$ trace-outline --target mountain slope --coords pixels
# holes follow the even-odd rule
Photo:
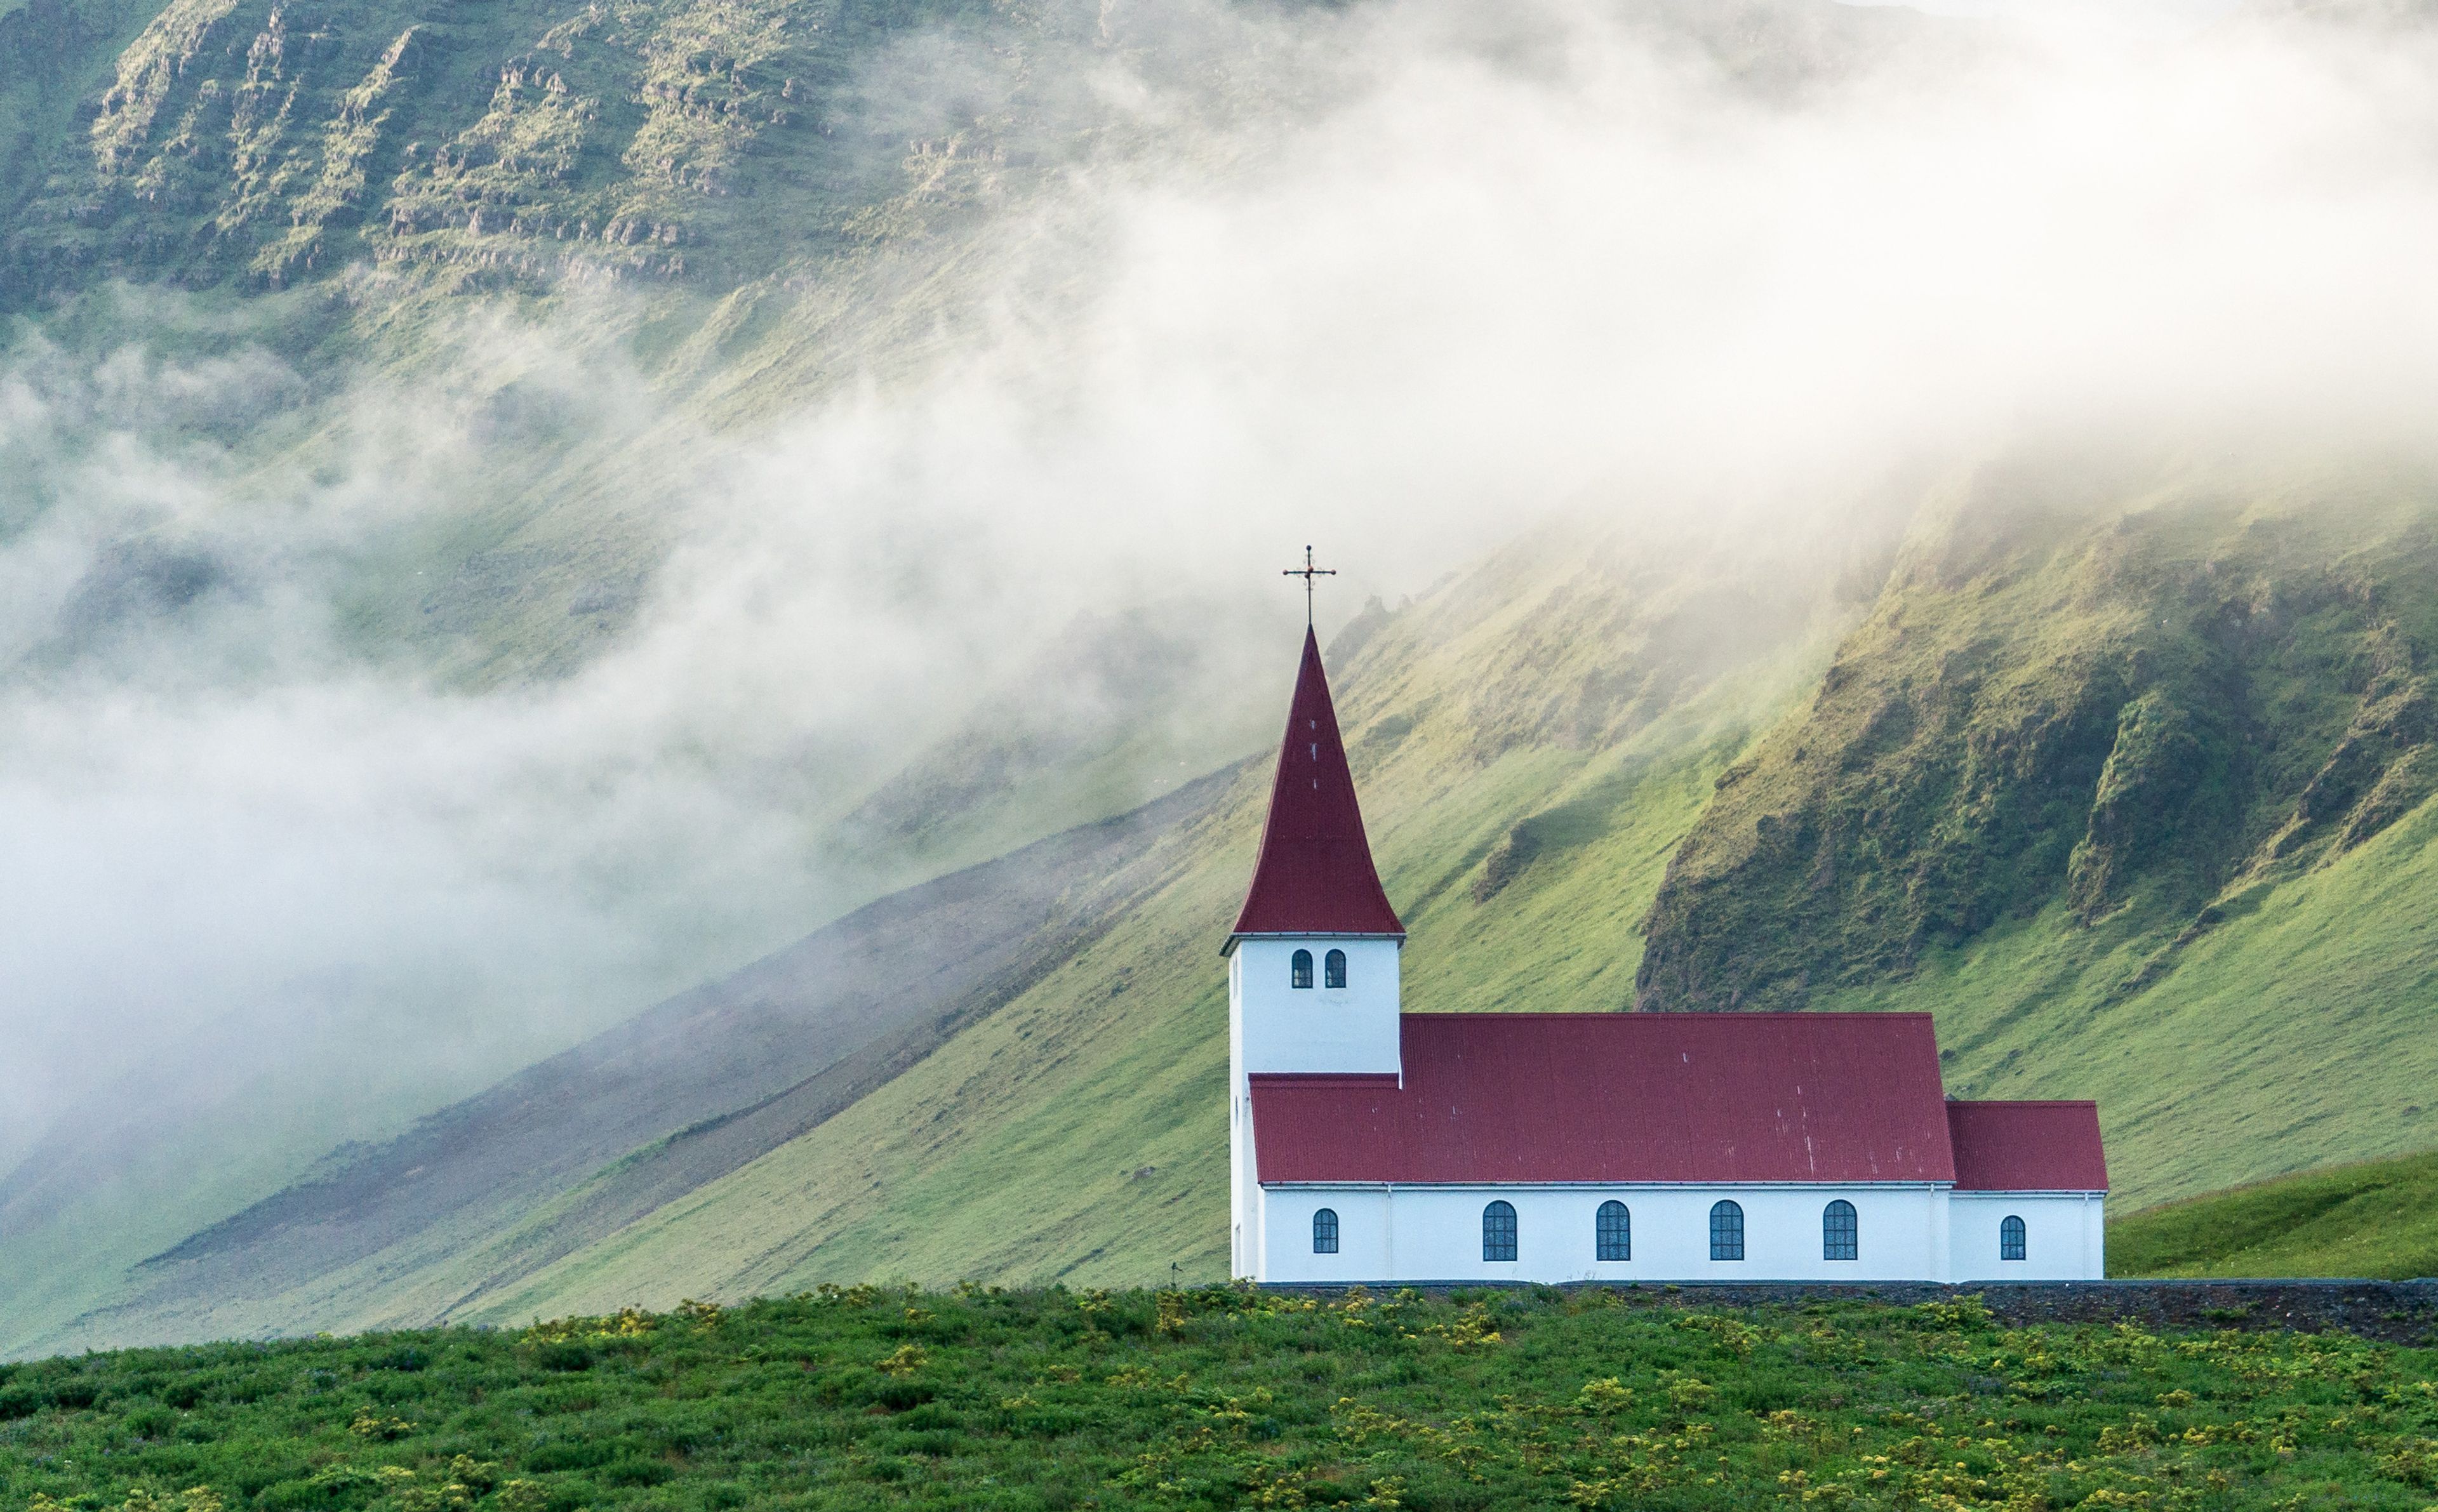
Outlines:
[[[2438,643],[2438,519],[2428,477],[2410,468],[2285,466],[2240,475],[2177,466],[2107,475],[1988,472],[1917,536],[1880,603],[1841,649],[1810,704],[1729,771],[1653,903],[1637,999],[1647,1007],[1803,1006],[1925,1010],[1938,1015],[1952,1090],[1962,1096],[2094,1095],[2101,1099],[2121,1204],[2137,1205],[2274,1173],[2426,1146],[2420,1089],[2438,1080],[2431,993],[2432,756],[2429,674]],[[2026,504],[1989,494],[2046,487]]]
[[[1155,1275],[1212,1278],[1224,1270],[1224,979],[1216,955],[1248,873],[1268,774],[1250,770],[1211,811],[1161,841],[1191,857],[1175,881],[1041,984],[830,1124],[563,1262],[480,1316],[507,1318],[665,1292],[786,1290],[843,1275],[988,1275],[1095,1284]],[[1637,916],[1711,780],[1818,655],[1803,597],[1756,604],[1750,582],[1625,569],[1602,555],[1577,565],[1564,538],[1492,564],[1401,614],[1333,677],[1377,857],[1409,928],[1408,1004],[1418,1009],[1624,1008],[1631,989]],[[1740,623],[1747,639],[1689,633]]]
[[[2153,1208],[2111,1224],[2108,1239],[2111,1274],[2143,1276],[2248,1276],[2323,1275],[2405,1279],[2438,1276],[2438,1154],[2424,1153],[2274,1180]]]
[[[1721,1003],[1750,982],[1837,1008],[1928,1009],[1939,1017],[1951,1088],[1963,1096],[2097,1096],[2110,1136],[2120,1209],[2289,1169],[2425,1147],[2438,956],[2438,801],[2417,794],[2413,708],[2433,598],[2415,578],[2434,537],[2417,489],[2390,478],[2362,503],[2310,477],[2229,501],[2170,468],[2162,481],[2077,483],[2051,507],[1996,529],[1982,510],[1932,509],[1864,613],[1747,561],[1556,530],[1528,538],[1407,607],[1360,618],[1333,651],[1341,712],[1383,873],[1408,923],[1409,1007],[1622,1009],[1652,999],[1654,962]],[[909,982],[857,1060],[735,1075],[799,1018],[732,1016],[687,1052],[701,1068],[686,1106],[617,1112],[618,1077],[570,1074],[661,1053],[683,1003],[352,1161],[355,1187],[303,1187],[147,1266],[138,1290],[62,1340],[522,1317],[873,1277],[1115,1281],[1215,1275],[1222,1262],[1224,979],[1215,956],[1249,866],[1267,774],[1258,762],[1233,767],[1121,823],[1064,837],[874,910],[904,952],[995,901],[1005,928],[958,965],[961,993]],[[512,1138],[543,1084],[564,1085],[550,1180],[493,1203],[418,1210],[415,1170],[451,1130]],[[1859,853],[1888,873],[1951,875],[1983,853],[1984,908],[1890,919],[1891,902],[1939,894],[1849,864]],[[1758,817],[1841,838],[1780,871]],[[261,1247],[327,1219],[314,1266],[280,1272]],[[2175,761],[2148,761],[2147,732],[2182,714]],[[482,1143],[467,1142],[449,1183],[482,1188]],[[1796,928],[1730,913],[1758,906],[1782,909]],[[2190,781],[2218,783],[2196,818]]]
[[[2414,578],[2432,536],[2419,487],[2390,478],[2369,506],[2323,477],[2233,506],[2168,479],[2079,481],[2011,539],[1976,512],[1934,514],[1815,693],[1740,761],[1742,725],[1662,722],[1581,760],[1549,743],[1544,719],[1459,783],[1366,747],[1420,736],[1398,699],[1430,692],[1358,661],[1348,730],[1387,877],[1412,927],[1406,981],[1414,1009],[1621,1005],[1637,961],[1646,1003],[1656,953],[1691,934],[1837,964],[1820,1004],[1935,1011],[1958,1095],[2099,1097],[2124,1207],[2246,1177],[2426,1143],[2418,1088],[2438,1083],[2427,985],[2438,964],[2426,902],[2438,883],[2438,807],[2415,797],[2411,709],[2430,598]],[[1196,966],[1195,941],[1223,930],[1249,854],[1230,865],[1150,901],[1103,945],[838,1120],[546,1273],[495,1318],[703,1290],[738,1293],[850,1276],[1117,1278],[1216,1266],[1220,977]],[[1956,944],[1906,925],[1913,951],[1856,953],[1836,914],[1759,871],[1734,929],[1706,937],[1671,913],[1682,883],[1773,767],[1813,742],[1845,689],[1882,689],[1853,725],[1865,731],[1897,687],[1919,697],[1920,666],[1957,672],[1951,645],[1917,623],[1974,647],[2012,743],[1977,738],[1969,718],[1923,735],[1913,753],[1952,775],[1881,832],[1935,859],[2000,835],[1986,873],[1998,900]],[[2202,824],[2184,791],[2145,788],[2145,718],[2177,693],[2238,724],[2248,753]],[[1498,644],[1510,666],[1539,665],[1573,626],[1525,612],[1514,624],[1544,649]],[[1205,823],[1249,846],[1259,801],[1250,777]],[[1852,895],[1855,927],[1887,929],[1886,899],[1912,895],[1867,875]],[[2163,655],[2148,629],[2169,592],[2194,602],[2164,627],[2203,641],[2200,654]],[[2209,639],[2230,601],[2258,606],[2262,623],[2229,647]],[[1723,997],[1739,978],[1713,963],[1692,978]],[[2207,703],[2235,676],[2246,680],[2243,703]]]
[[[1811,706],[1731,773],[1654,905],[1640,993],[1650,1007],[1798,1007],[1812,993],[1907,971],[1926,949],[1956,945],[2054,903],[2084,928],[2129,918],[2144,931],[2202,932],[2251,894],[2361,845],[2438,786],[2428,666],[2438,644],[2438,607],[2425,589],[2438,557],[2426,474],[2379,479],[2391,503],[2339,503],[2360,477],[2259,483],[2197,469],[2094,478],[2088,467],[1987,466],[1944,504],[1953,514],[1917,535],[1877,610],[1840,651]]]
[[[1226,183],[1280,140],[1257,128],[1338,100],[1329,44],[1365,7],[1214,11],[1196,26],[1137,5],[771,0],[444,7],[356,0],[27,0],[0,13],[1,226],[9,360],[62,342],[107,378],[120,349],[247,360],[204,373],[211,400],[147,421],[109,413],[77,443],[97,456],[140,437],[165,467],[224,485],[203,503],[104,509],[62,527],[59,601],[9,677],[109,678],[196,625],[250,647],[261,625],[215,609],[289,591],[334,629],[314,674],[521,701],[612,657],[653,627],[662,578],[780,424],[814,400],[995,355],[957,339],[1001,318],[1055,326],[1098,236],[1091,201],[1136,171]],[[2415,1145],[2427,1052],[2432,747],[2429,469],[2369,456],[2252,468],[2080,443],[1994,459],[1928,501],[1891,575],[1868,521],[1847,530],[1869,611],[1828,657],[1824,566],[1587,534],[1519,547],[1344,642],[1357,759],[1410,941],[1416,1007],[1927,1007],[1939,1014],[1957,1091],[2102,1096],[2128,1204]],[[468,1064],[415,1079],[381,990],[300,992],[327,1052],[255,1080],[168,1089],[182,1065],[95,1092],[0,1187],[0,1261],[26,1272],[0,1341],[381,1323],[879,1273],[1128,1275],[1210,1262],[1200,1189],[1215,980],[1196,955],[1237,886],[1259,782],[1232,770],[1259,681],[1231,657],[1242,623],[1171,605],[1020,638],[980,702],[874,696],[854,724],[894,723],[864,743],[793,725],[723,773],[798,864],[785,897],[723,878],[654,919],[667,945],[570,1014],[450,980],[386,991],[449,1005]],[[1606,13],[1728,88],[1780,101],[1948,28],[1890,9],[1630,0]],[[1117,853],[1077,835],[818,936],[763,1011],[749,980],[689,1034],[677,1005],[391,1139],[417,1111],[869,899],[1216,773],[1189,802],[1135,816]],[[875,993],[806,975],[899,908],[892,961],[953,937],[953,977]],[[0,499],[0,539],[43,524],[82,455]],[[265,525],[335,499],[344,525]],[[256,673],[193,673],[212,703]],[[405,501],[360,529],[355,490]],[[108,411],[101,380],[55,408]]]
[[[1207,781],[1122,818],[1069,833],[868,906],[752,967],[680,997],[423,1121],[380,1148],[339,1151],[315,1176],[189,1238],[137,1268],[132,1294],[81,1325],[109,1335],[121,1315],[187,1333],[253,1331],[288,1315],[301,1298],[348,1294],[375,1276],[380,1301],[348,1316],[357,1327],[471,1306],[553,1258],[818,1125],[1017,992],[1108,926],[1147,886],[1136,872],[1157,836],[1208,805],[1214,786]],[[26,1168],[56,1178],[73,1171],[73,1162],[38,1154]],[[413,1271],[416,1282],[401,1292],[394,1278]],[[0,1187],[0,1216],[17,1194]]]
[[[956,121],[911,95],[883,118],[858,94],[893,44],[930,26],[990,32],[1000,56],[973,39],[967,62],[997,62],[992,95],[1020,88],[1022,62],[1005,52],[1044,36],[1066,10],[1014,26],[977,4],[691,4],[450,7],[324,0],[304,8],[242,0],[185,0],[163,7],[42,0],[0,18],[7,125],[29,171],[11,176],[0,206],[6,291],[16,295],[115,273],[192,284],[232,278],[272,287],[358,262],[434,268],[456,283],[521,281],[571,273],[757,272],[783,260],[780,239],[813,255],[837,250],[882,206],[897,204],[897,221],[871,223],[869,240],[922,217],[963,209],[998,166],[988,140],[968,141],[986,107],[976,97]],[[907,136],[952,137],[909,176]],[[930,192],[898,205],[910,183]]]
[[[434,768],[486,746],[456,722],[511,724],[699,610],[672,563],[730,524],[733,493],[796,514],[789,440],[845,396],[896,395],[996,352],[999,321],[1050,326],[1097,289],[1107,200],[1156,182],[1249,183],[1291,122],[1365,97],[1328,39],[1371,26],[1364,9],[944,4],[392,5],[365,0],[0,0],[0,387],[9,395],[0,534],[19,592],[0,614],[7,690],[39,707],[71,688],[116,710],[165,703],[210,719],[318,701],[433,709]],[[0,1216],[1,1339],[109,1301],[124,1267],[328,1167],[317,1157],[343,1140],[382,1145],[419,1115],[877,895],[1137,803],[1246,750],[1220,654],[1160,671],[1173,698],[1115,739],[1112,713],[1141,714],[1139,668],[968,708],[954,676],[854,711],[851,739],[798,707],[837,691],[818,657],[769,679],[746,739],[729,717],[486,788],[441,780],[436,808],[566,829],[640,773],[679,788],[702,776],[756,821],[675,855],[587,855],[538,927],[508,919],[474,950],[407,925],[392,894],[356,911],[399,923],[341,970],[174,985],[126,1075],[106,1046],[43,1144],[30,1120],[0,1134],[11,1198]],[[1921,30],[1910,15],[1787,0],[1721,6],[1628,0],[1607,14],[1726,86],[1781,98]],[[970,647],[975,681],[1020,683],[1064,610]],[[1493,891],[1541,847],[1564,854],[1605,799],[1492,842]],[[359,856],[402,850],[387,822],[433,794],[385,791],[389,810],[350,846],[317,816],[308,827]],[[587,715],[698,679],[705,658],[679,649],[648,695],[596,694]],[[1195,653],[1230,640],[1229,621],[1194,605],[1169,620]],[[1617,692],[1559,690],[1573,740]],[[1533,710],[1483,708],[1488,741],[1537,730]],[[734,659],[765,668],[815,636],[783,635]],[[247,847],[190,874],[276,871]],[[525,969],[552,944],[589,959],[558,975]],[[375,1238],[351,1231],[334,1249],[379,1272]],[[800,574],[771,597],[826,602]],[[457,878],[438,888],[447,908],[479,894]],[[541,819],[537,791],[577,811]],[[157,830],[137,850],[177,853]]]
[[[1166,1202],[1164,1233],[1106,1248],[1102,1275],[1132,1274],[1154,1249],[1208,1269],[1198,1183],[1205,1088],[1220,1041],[1210,955],[1234,904],[1267,775],[1240,765],[1144,809],[873,906],[738,978],[687,996],[322,1173],[141,1266],[114,1303],[46,1337],[54,1343],[512,1314],[647,1230],[710,1237],[685,1217],[763,1179],[768,1162],[816,1164],[839,1189],[812,1222],[739,1241],[789,1257],[869,1219],[902,1230],[896,1179],[988,1198],[939,1231],[925,1264],[976,1242],[993,1266],[1042,1272],[1071,1215],[1030,1213],[994,1142],[1009,1141],[1038,1169],[1107,1155],[1123,1192],[1103,1216]],[[1635,920],[1669,849],[1764,704],[1802,677],[1819,601],[1683,558],[1646,563],[1564,531],[1529,540],[1404,610],[1363,615],[1336,642],[1355,762],[1377,780],[1372,819],[1423,941],[1416,949],[1449,993],[1500,1007],[1553,991],[1601,1008],[1628,1000]],[[710,1247],[680,1261],[681,1290],[706,1290]],[[1510,932],[1546,941],[1546,958],[1518,963]],[[885,1172],[878,1193],[852,1173]]]
[[[987,0],[499,0],[476,9],[410,0],[30,0],[0,8],[0,148],[14,169],[0,185],[0,309],[111,279],[269,289],[378,271],[456,290],[625,279],[726,292],[974,227],[1080,162],[1133,150],[1160,129],[1096,72],[1159,78],[1172,124],[1244,119],[1249,108],[1298,108],[1327,65],[1308,42],[1362,17],[1288,7],[1287,16],[1108,3],[990,4]],[[1609,14],[1773,95],[1866,65],[1930,29],[1907,13],[1760,0],[1728,6],[1642,0]]]

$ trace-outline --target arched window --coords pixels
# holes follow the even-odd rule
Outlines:
[[[1484,1208],[1482,1222],[1484,1261],[1514,1261],[1517,1257],[1517,1213],[1510,1204],[1500,1200],[1492,1202]]]
[[[1854,1260],[1858,1258],[1858,1225],[1856,1208],[1846,1200],[1834,1200],[1825,1207],[1823,1222],[1824,1242],[1824,1258],[1828,1260]]]
[[[1339,1249],[1338,1233],[1338,1218],[1334,1209],[1323,1207],[1316,1211],[1313,1218],[1313,1253],[1317,1254],[1337,1254]]]
[[[1710,1210],[1710,1259],[1741,1261],[1744,1257],[1744,1216],[1740,1204],[1732,1201],[1720,1201]]]
[[[1314,984],[1314,958],[1310,950],[1297,949],[1291,958],[1291,987],[1297,989],[1311,989]]]
[[[2003,1219],[2000,1228],[2001,1260],[2022,1261],[2026,1258],[2026,1229],[2023,1221],[2018,1216],[2009,1215]]]
[[[1596,1222],[1596,1258],[1600,1261],[1625,1261],[1631,1259],[1631,1234],[1629,1210],[1623,1204],[1614,1201],[1603,1202],[1598,1210]]]
[[[1345,952],[1339,949],[1330,949],[1324,959],[1324,987],[1332,989],[1344,989],[1347,985],[1347,958]]]

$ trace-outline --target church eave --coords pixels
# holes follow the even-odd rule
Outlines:
[[[1351,931],[1311,930],[1248,931],[1231,934],[1219,951],[1223,958],[1232,955],[1239,942],[1247,940],[1391,940],[1402,941],[1407,938],[1407,933],[1402,929],[1395,931]]]
[[[1622,1190],[1740,1190],[1879,1189],[1953,1190],[1953,1183],[1934,1180],[1658,1180],[1637,1179],[1541,1179],[1446,1181],[1385,1181],[1371,1178],[1338,1180],[1308,1178],[1289,1181],[1262,1181],[1257,1184],[1263,1190],[1544,1190],[1604,1189]],[[2040,1192],[2008,1190],[1988,1195],[2094,1195],[2080,1191]]]

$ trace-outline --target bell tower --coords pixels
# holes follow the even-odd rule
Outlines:
[[[1223,954],[1228,961],[1231,1199],[1231,1275],[1253,1275],[1262,1240],[1250,1079],[1254,1074],[1401,1075],[1399,958],[1405,931],[1378,881],[1316,638],[1308,627],[1254,876]]]

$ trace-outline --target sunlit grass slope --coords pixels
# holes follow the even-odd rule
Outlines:
[[[2422,804],[2367,825],[2291,790],[2346,794],[2356,812],[2414,790],[2372,766],[2367,776],[2257,785],[2258,823],[2284,841],[2184,840],[2222,869],[2173,861],[2122,823],[2104,832],[2125,853],[2168,869],[2164,880],[2120,869],[2129,901],[2093,912],[2066,898],[1996,918],[1959,944],[1926,944],[1907,969],[1882,962],[1877,982],[1813,995],[1814,1006],[1930,1011],[1939,1018],[1952,1090],[1968,1097],[2093,1096],[2101,1101],[2120,1211],[2286,1171],[2428,1147],[2428,1087],[2437,1085],[2438,807]],[[725,1296],[839,1278],[992,1276],[1108,1282],[1212,1274],[1220,1260],[1222,1002],[1216,949],[1249,864],[1263,784],[1257,769],[1204,826],[1176,835],[1177,882],[1086,956],[840,1119],[566,1262],[486,1315],[504,1319],[713,1290]],[[1351,744],[1390,889],[1408,920],[1407,1003],[1418,1011],[1624,1007],[1644,945],[1636,928],[1683,835],[1719,826],[1718,781],[1746,761],[1759,708],[1792,711],[1818,662],[1794,650],[1708,684],[1654,718],[1587,742],[1556,737],[1565,719],[1500,720],[1550,689],[1576,686],[1568,653],[1596,664],[1618,648],[1573,641],[1543,622],[1554,596],[1518,583],[1509,565],[1499,607],[1415,655],[1440,607],[1426,603],[1344,670]],[[2274,511],[2235,535],[2297,649],[2260,658],[2250,703],[2219,715],[2252,744],[2280,744],[2277,767],[2329,770],[2354,747],[2410,775],[2415,759],[2361,733],[2395,711],[2377,666],[2342,672],[2346,636],[2393,645],[2397,632],[2352,625],[2343,584],[2395,563],[2347,555],[2346,539],[2412,543],[2395,519],[2304,530]],[[2050,624],[2013,654],[2088,667],[2117,657],[2139,597],[2087,586],[2080,619]],[[1837,652],[1845,679],[1901,679],[1903,635],[1863,630]],[[1936,611],[1917,584],[1897,582],[1873,615],[1882,625]],[[2148,527],[2181,550],[2225,523],[2172,514]],[[2036,773],[1993,785],[1996,808],[2029,803],[2040,791]],[[1787,951],[1824,949],[1799,918],[1776,923]],[[2195,883],[2237,870],[2198,921]],[[2050,825],[2033,824],[2029,844],[2075,851]],[[2302,686],[2321,659],[2340,665],[2329,689]],[[2314,822],[2282,820],[2276,805],[2317,803]],[[1923,758],[1970,763],[1971,740]],[[1810,712],[1777,726],[1770,746],[1803,730]],[[2417,599],[2385,619],[2418,625]],[[2084,829],[2085,786],[2067,834]]]
[[[1833,1006],[1924,1010],[1937,1015],[1952,1091],[1966,1097],[2092,1096],[2100,1102],[2117,1203],[2126,1209],[2328,1164],[2428,1149],[2438,1131],[2438,804],[2426,803],[2368,844],[2254,899],[2251,911],[2187,944],[2172,973],[2129,994],[2118,989],[2159,943],[2132,927],[2079,929],[2056,909],[2013,924],[1962,949],[1932,955],[1914,977],[1884,989],[1838,995]]]
[[[2438,770],[2430,674],[2438,629],[2428,483],[2412,469],[2297,462],[2229,471],[2178,465],[2111,468],[2078,460],[1990,465],[1921,522],[1885,589],[1804,708],[1740,760],[1675,859],[1653,911],[1640,984],[1645,1007],[1921,1009],[1937,1014],[1952,1092],[1974,1096],[2097,1098],[2121,1206],[2139,1206],[2288,1171],[2429,1148],[2438,1137],[2428,1089],[2438,1084],[2438,816],[2427,803]]]
[[[2108,1235],[2110,1268],[2116,1275],[2142,1276],[2273,1276],[2312,1275],[2401,1279],[2438,1276],[2438,1152],[2294,1175],[2152,1208],[2112,1221]]]
[[[2437,1351],[2286,1331],[2149,1333],[2136,1327],[2000,1327],[1974,1299],[1905,1308],[1856,1302],[1747,1310],[1681,1309],[1656,1294],[1601,1291],[1315,1299],[1215,1288],[1109,1293],[973,1289],[940,1293],[858,1288],[744,1306],[564,1320],[511,1332],[468,1329],[103,1354],[0,1368],[0,1502],[33,1512],[115,1507],[207,1512],[225,1507],[804,1509],[915,1506],[1030,1512],[1093,1506],[1719,1509],[1762,1506],[2343,1507],[2421,1512],[2438,1477]]]
[[[1210,818],[1167,836],[1175,880],[1050,978],[822,1127],[560,1264],[481,1314],[500,1319],[708,1292],[727,1296],[867,1276],[1121,1283],[1170,1275],[1207,1280],[1224,1268],[1224,971],[1218,953],[1248,874],[1267,785],[1266,760],[1246,770]],[[1793,628],[1775,654],[1723,666],[1685,665],[1652,628],[1717,610],[1727,588],[1682,577],[1646,585],[1636,613],[1604,624],[1617,597],[1579,591],[1614,568],[1553,565],[1575,547],[1543,540],[1395,617],[1337,670],[1342,716],[1385,878],[1410,928],[1407,1003],[1418,1011],[1625,1008],[1640,942],[1634,929],[1676,838],[1697,815],[1716,774],[1816,662],[1818,640]],[[1576,666],[1606,658],[1643,674],[1587,705]],[[1564,636],[1551,625],[1571,601],[1603,616]],[[1559,653],[1517,665],[1518,640],[1546,638]],[[1581,732],[1572,744],[1546,738],[1550,727]]]

